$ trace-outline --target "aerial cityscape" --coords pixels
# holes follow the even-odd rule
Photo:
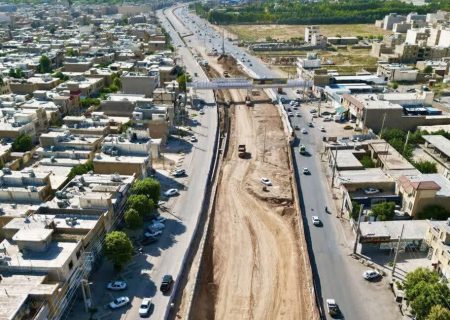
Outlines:
[[[0,4],[0,320],[131,320],[142,319],[245,320],[330,320],[450,320],[450,0],[219,0],[181,1],[171,0],[16,0]]]

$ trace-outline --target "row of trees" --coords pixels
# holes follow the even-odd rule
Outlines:
[[[211,22],[221,24],[251,23],[256,24],[265,24],[269,23],[286,24],[339,24],[372,23],[377,19],[381,19],[386,15],[393,12],[400,14],[407,14],[411,12],[417,12],[422,14],[430,12],[434,12],[440,9],[450,9],[450,5],[444,1],[434,0],[423,6],[417,6],[397,0],[390,0],[386,1],[378,0],[342,0],[338,2],[330,0],[325,0],[313,3],[287,0],[269,0],[262,3],[251,3],[237,7],[224,7],[214,8],[208,4],[196,3],[190,6],[195,10],[197,14],[206,18]]]

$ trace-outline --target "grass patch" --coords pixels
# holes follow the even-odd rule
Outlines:
[[[293,38],[304,37],[305,25],[272,25],[231,25],[225,26],[226,30],[237,36],[240,40],[253,42],[256,41],[264,41],[269,37],[280,41],[284,41]],[[358,36],[367,37],[371,35],[375,36],[380,35],[392,34],[392,32],[378,28],[373,24],[338,24],[334,25],[320,25],[321,34],[329,37],[338,35],[345,36]]]

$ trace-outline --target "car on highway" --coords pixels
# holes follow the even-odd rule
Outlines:
[[[295,125],[294,128],[296,130],[300,130],[300,127],[297,125]]]
[[[327,299],[326,302],[327,310],[330,315],[330,316],[334,317],[339,315],[340,313],[339,308],[337,304],[334,299]]]
[[[307,131],[304,127],[301,131],[302,134],[307,134]]]
[[[123,296],[115,299],[111,302],[109,303],[109,307],[112,309],[117,309],[126,305],[130,302],[130,300],[127,296]]]
[[[158,240],[158,238],[153,236],[149,236],[151,237],[145,237],[141,240],[141,244],[142,246],[146,246],[157,242]]]
[[[303,174],[308,175],[310,175],[310,172],[308,168],[303,168],[303,172],[302,170]]]
[[[293,112],[288,112],[288,116],[291,117],[294,115]]]
[[[295,115],[297,116],[295,117],[301,117],[301,115],[298,111]]]
[[[186,175],[186,173],[185,169],[178,169],[176,170],[175,170],[171,172],[172,176],[176,177],[180,177]]]
[[[375,280],[380,278],[381,276],[380,272],[377,272],[379,271],[372,269],[370,269],[363,272],[363,278],[369,281],[371,280]]]
[[[369,188],[364,188],[363,190],[365,194],[369,195],[379,193],[380,191],[379,189],[371,187],[367,187]]]
[[[125,290],[127,287],[127,283],[124,281],[112,281],[107,284],[107,289],[115,291]]]
[[[321,222],[318,216],[312,216],[312,221],[313,225],[318,226],[322,223]]]
[[[144,237],[148,238],[151,237],[156,237],[162,234],[164,232],[161,230],[156,230],[158,231],[154,231],[146,232],[144,233]]]
[[[141,304],[139,308],[139,315],[142,316],[147,316],[149,313],[152,306],[152,302],[151,298],[144,298],[141,303]]]
[[[199,140],[194,136],[193,135],[190,139],[190,142],[196,142]]]
[[[170,197],[170,196],[174,196],[178,194],[179,194],[179,193],[178,189],[174,188],[173,188],[171,189],[170,189],[165,192],[164,191],[164,195]]]
[[[160,286],[160,291],[164,293],[165,293],[169,292],[171,288],[174,281],[171,275],[164,275],[162,281],[161,285]]]
[[[312,128],[313,127],[314,127],[313,123],[311,121],[310,123],[309,121],[308,126]]]
[[[272,184],[271,180],[265,177],[262,177],[260,180],[261,183],[267,186],[272,186]]]
[[[324,126],[320,127],[320,131],[323,132],[325,132],[326,131],[324,127],[322,127]]]

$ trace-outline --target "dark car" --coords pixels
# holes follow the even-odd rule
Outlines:
[[[171,275],[164,275],[162,281],[160,288],[160,291],[164,293],[165,293],[169,292],[171,288],[174,281]]]
[[[148,237],[143,237],[145,238],[141,241],[141,245],[145,246],[148,245],[155,243],[159,240],[157,239],[159,238],[152,236]]]

